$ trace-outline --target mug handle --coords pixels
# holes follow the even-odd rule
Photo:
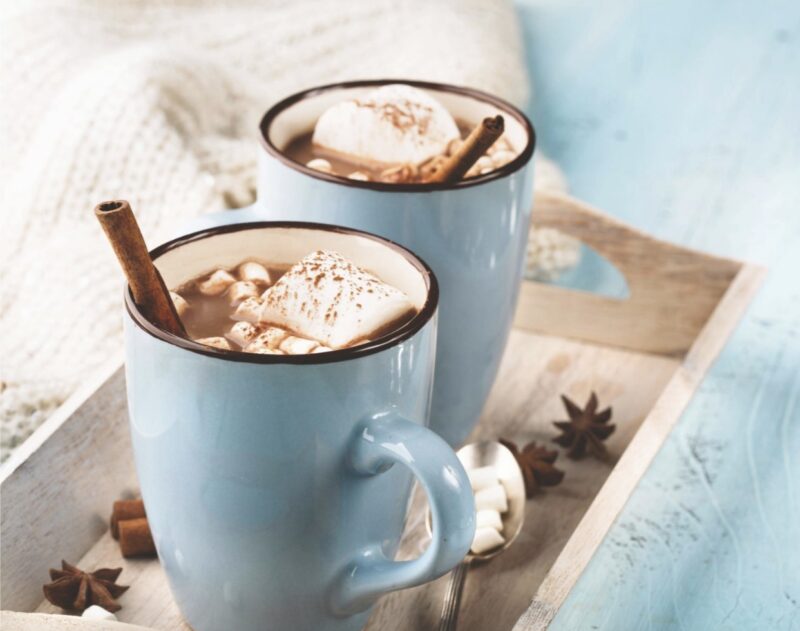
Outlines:
[[[364,476],[380,475],[396,463],[406,465],[425,489],[432,516],[432,540],[422,555],[411,561],[395,561],[385,556],[378,545],[361,550],[337,578],[330,593],[330,605],[336,615],[351,615],[367,609],[381,596],[389,592],[415,586],[435,579],[449,571],[463,560],[473,540],[475,528],[475,513],[474,498],[468,476],[456,455],[444,440],[428,428],[410,421],[393,411],[375,415],[363,424],[350,449],[348,464],[353,471]]]

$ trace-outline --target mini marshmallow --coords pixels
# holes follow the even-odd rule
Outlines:
[[[271,349],[264,346],[260,346],[256,347],[249,345],[245,350],[245,352],[252,353],[260,354],[279,355],[284,355],[287,354],[278,349]]]
[[[256,283],[260,283],[264,285],[270,285],[272,282],[269,272],[264,266],[254,261],[247,261],[238,266],[237,273],[241,281],[251,281]]]
[[[481,554],[501,546],[505,541],[504,537],[494,528],[485,527],[476,529],[470,549],[474,554]]]
[[[241,347],[245,347],[259,335],[260,329],[251,323],[245,321],[241,321],[234,324],[226,335],[227,338]]]
[[[307,256],[285,273],[262,297],[264,303],[260,321],[288,328],[299,335],[335,349],[342,348],[367,337],[374,332],[410,313],[414,308],[405,294],[355,265],[337,253],[329,251],[317,251]]]
[[[493,528],[500,532],[502,531],[503,527],[502,519],[500,513],[496,510],[484,509],[482,510],[478,510],[476,516],[476,524],[477,528]]]
[[[244,321],[252,323],[258,323],[263,306],[262,300],[258,297],[250,297],[240,303],[231,317],[231,319],[239,321]]]
[[[333,169],[331,163],[327,160],[320,158],[315,158],[306,163],[307,167],[320,171],[328,173],[332,173]]]
[[[169,293],[175,307],[177,313],[180,318],[183,315],[189,307],[188,303],[182,296],[175,292],[171,291]]]
[[[450,141],[461,136],[451,114],[442,104],[423,90],[404,84],[392,84],[380,87],[357,98],[338,103],[330,107],[318,118],[311,141],[316,146],[345,157],[351,161],[372,164],[418,164],[436,155],[444,153]]]
[[[231,350],[229,342],[223,337],[208,337],[194,340],[198,343],[208,346],[220,349],[227,350]]]
[[[502,149],[491,154],[491,160],[495,168],[499,168],[509,163],[515,159],[516,155],[513,151]]]
[[[503,513],[508,510],[507,495],[504,487],[500,484],[485,488],[475,493],[475,505],[477,511],[488,509],[496,510]]]
[[[259,290],[255,282],[251,281],[237,281],[230,286],[228,293],[229,304],[233,306],[239,305],[243,301],[248,298],[258,297],[259,293]]]
[[[352,180],[363,181],[369,181],[370,179],[368,175],[360,171],[351,172],[347,177]]]
[[[82,618],[97,620],[116,621],[119,619],[112,613],[97,605],[92,605],[85,610],[81,615]]]
[[[499,478],[497,470],[494,466],[490,465],[469,470],[467,473],[473,490],[476,491],[499,484]]]
[[[212,273],[207,279],[198,282],[198,288],[204,295],[214,296],[222,294],[228,287],[237,280],[228,272],[220,269]]]
[[[311,352],[312,354],[328,352],[334,350],[326,346],[319,345],[312,351]]]
[[[250,342],[245,349],[248,352],[262,352],[262,349],[275,350],[280,344],[290,333],[277,327],[268,327]]]
[[[285,339],[290,335],[287,331],[278,327],[268,327],[260,336],[263,341],[271,348],[277,348],[281,343]]]
[[[308,354],[314,350],[319,345],[316,341],[293,336],[288,336],[280,344],[279,348],[286,353],[292,355]]]

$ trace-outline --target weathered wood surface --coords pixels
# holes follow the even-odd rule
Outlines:
[[[515,331],[502,365],[501,372],[481,422],[471,439],[494,438],[499,435],[524,443],[530,440],[549,441],[555,434],[550,421],[566,417],[557,395],[562,391],[582,403],[594,389],[603,404],[613,405],[617,430],[608,441],[613,461],[606,463],[593,460],[558,462],[567,471],[565,482],[529,502],[525,527],[513,553],[502,556],[485,566],[476,568],[468,575],[460,626],[461,630],[510,629],[529,604],[535,586],[540,583],[609,474],[616,461],[678,367],[678,360]],[[117,543],[106,532],[80,561],[84,567],[123,566],[121,582],[132,586],[120,600],[124,607],[118,614],[121,621],[167,630],[184,629],[159,564],[153,560],[125,560],[120,556]],[[380,601],[367,629],[429,630],[438,618],[445,579],[426,586],[392,595]],[[414,527],[406,538],[401,557],[415,557],[426,540],[422,519],[424,500],[417,496],[416,513],[409,518]],[[55,613],[56,609],[46,602],[39,605],[38,611]],[[117,397],[125,399],[119,382]],[[57,558],[61,551],[51,551],[50,558]],[[490,604],[503,601],[502,609]],[[41,584],[45,571],[37,578]]]
[[[41,600],[41,587],[47,576],[47,570],[63,558],[77,559],[93,546],[105,530],[112,501],[137,487],[131,451],[124,391],[124,378],[120,356],[113,359],[78,391],[3,464],[0,480],[3,508],[0,518],[0,600],[4,609],[26,611],[34,609]]]
[[[562,287],[528,283],[523,284],[515,324],[519,328],[646,352],[682,357],[690,348],[741,267],[740,262],[706,255],[659,240],[644,234],[573,198],[562,194],[537,194],[532,220],[539,227],[555,228],[577,238],[615,265],[625,278],[630,296],[624,299],[611,298],[594,293],[574,291]]]
[[[673,0],[669,2],[518,0],[536,91],[533,115],[541,147],[565,168],[574,195],[661,239],[770,267],[764,288],[628,502],[550,628],[554,630],[800,630],[800,261],[800,5],[790,0],[754,1]]]

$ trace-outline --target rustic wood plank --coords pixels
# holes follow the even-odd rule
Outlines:
[[[617,267],[628,283],[629,298],[619,299],[537,283],[523,283],[514,326],[522,329],[640,351],[676,356],[685,355],[742,265],[738,262],[700,253],[650,237],[569,196],[556,193],[539,193],[536,197],[532,220],[535,226],[554,228],[572,235],[593,248]]]
[[[513,551],[486,565],[474,569],[468,577],[460,625],[460,630],[509,629],[529,604],[535,588],[542,580],[617,460],[678,366],[676,359],[607,348],[514,330],[496,383],[481,422],[469,440],[478,440],[504,436],[522,443],[531,440],[549,441],[554,434],[550,421],[565,417],[557,393],[564,392],[581,402],[595,389],[603,403],[614,406],[617,430],[608,441],[613,461],[606,463],[592,460],[559,462],[567,473],[564,484],[545,493],[528,503],[525,528]],[[132,587],[122,598],[123,609],[117,614],[121,621],[166,630],[185,629],[167,587],[166,578],[156,560],[125,560],[120,556],[117,543],[106,533],[79,561],[84,567],[123,566],[122,582]],[[427,630],[433,627],[438,618],[445,578],[434,583],[388,596],[378,604],[367,629]],[[427,541],[423,525],[424,497],[417,495],[400,556],[405,559],[417,555]],[[50,603],[39,603],[38,612],[56,612]],[[501,612],[489,603],[504,602]],[[57,558],[60,552],[54,551],[50,558]],[[113,387],[123,389],[121,381]]]
[[[608,478],[540,587],[531,605],[514,627],[514,631],[536,631],[546,629],[578,580],[633,490],[677,421],[706,373],[743,315],[763,279],[764,269],[754,265],[745,265],[737,276],[685,359],[658,398],[638,432]]]
[[[95,544],[107,527],[107,518],[112,502],[137,486],[129,438],[121,357],[115,357],[66,402],[4,463],[0,477],[0,492],[4,506],[0,519],[0,553],[3,562],[0,568],[1,598],[4,609],[27,611],[34,609],[41,600],[41,587],[48,577],[47,571],[63,558],[74,562]]]
[[[754,303],[649,468],[550,627],[551,631],[648,629],[670,631],[762,629],[789,631],[800,628],[800,299],[800,178],[797,173],[800,154],[800,5],[794,0],[756,1],[673,0],[669,2],[550,2],[546,0],[516,0],[521,16],[537,93],[532,115],[542,149],[565,170],[572,194],[657,237],[697,249],[766,264],[770,272]]]

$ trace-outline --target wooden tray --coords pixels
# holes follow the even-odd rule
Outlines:
[[[480,423],[469,440],[505,437],[523,443],[534,439],[548,443],[555,434],[551,421],[565,417],[558,394],[565,393],[581,404],[596,390],[602,405],[613,405],[616,430],[607,443],[613,458],[606,463],[590,459],[574,462],[560,456],[558,465],[567,472],[564,482],[528,501],[525,528],[512,551],[469,571],[458,625],[460,630],[530,630],[547,628],[755,294],[765,271],[759,266],[702,254],[653,239],[565,195],[537,195],[533,222],[573,235],[610,260],[627,279],[630,297],[622,300],[531,282],[524,282],[514,329],[501,369]],[[158,629],[185,629],[157,560],[123,560],[108,532],[107,521],[113,500],[136,492],[137,484],[131,453],[125,405],[124,376],[119,356],[58,410],[11,458],[0,473],[0,490],[5,509],[0,517],[1,590],[3,610],[56,612],[41,596],[48,569],[64,558],[83,567],[123,566],[122,582],[132,586],[121,600],[120,620]],[[367,630],[436,629],[446,577],[431,584],[389,595],[377,603]],[[423,524],[424,496],[415,494],[400,557],[415,557],[426,543]]]

